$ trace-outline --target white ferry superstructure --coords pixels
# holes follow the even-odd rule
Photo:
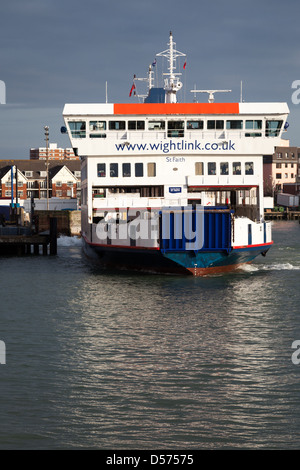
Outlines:
[[[81,207],[82,213],[82,235],[87,254],[95,254],[101,263],[107,267],[142,271],[202,275],[235,269],[245,263],[249,263],[259,254],[265,255],[272,244],[271,222],[264,221],[263,191],[263,155],[272,154],[275,147],[280,145],[289,112],[287,103],[214,103],[214,91],[209,90],[209,103],[177,103],[176,93],[182,86],[174,65],[179,54],[170,32],[169,49],[163,53],[169,60],[169,71],[164,88],[154,88],[150,79],[149,94],[142,103],[66,104],[63,112],[66,128],[74,151],[81,157],[82,167]]]

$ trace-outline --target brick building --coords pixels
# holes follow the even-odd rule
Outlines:
[[[48,150],[48,160],[79,160],[79,156],[75,156],[74,152],[72,148],[58,148],[56,143],[50,143]],[[39,148],[30,148],[30,160],[47,160],[47,151],[46,147],[41,147]]]
[[[47,171],[46,162],[42,160],[0,160],[0,198],[5,199],[11,199],[11,169],[13,166],[13,182],[14,198],[16,198],[16,186],[18,189],[18,199],[23,200],[32,198],[39,199],[43,199],[47,198]],[[72,198],[80,199],[81,175],[80,164],[80,160],[62,160],[59,162],[53,160],[49,162],[49,197]]]
[[[299,165],[298,160],[300,156],[300,148],[296,147],[276,147],[273,155],[266,155],[263,159],[263,167],[264,187],[265,195],[271,196],[276,192],[283,192],[283,185],[289,183],[295,183],[297,179]]]

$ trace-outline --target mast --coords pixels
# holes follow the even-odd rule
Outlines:
[[[176,61],[177,57],[185,56],[187,55],[181,52],[175,50],[176,44],[173,40],[172,32],[170,32],[169,42],[168,44],[169,48],[155,55],[162,57],[166,57],[169,63],[169,67],[168,68],[169,72],[162,74],[169,76],[164,81],[164,88],[166,93],[165,96],[165,103],[177,103],[176,95],[177,91],[181,89],[183,85],[181,81],[177,78],[182,74],[174,72],[176,69]]]
[[[154,85],[154,80],[153,75],[154,73],[151,65],[150,63],[148,70],[148,77],[146,78],[139,78],[134,75],[133,81],[135,84],[135,81],[142,81],[147,82],[148,86],[148,94],[144,95],[143,94],[141,95],[137,94],[137,97],[140,98],[146,98],[149,94],[152,87],[153,89]]]

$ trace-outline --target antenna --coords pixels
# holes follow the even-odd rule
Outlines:
[[[107,84],[107,80],[106,82],[106,103],[108,103],[108,93]]]
[[[233,90],[199,90],[193,89],[195,90],[190,90],[191,92],[196,93],[208,93],[209,97],[208,96],[208,101],[209,103],[213,103],[214,101],[214,94],[218,92],[230,92]]]
[[[242,96],[243,94],[243,83],[241,80],[241,84],[240,97],[240,101],[242,104],[243,100]]]
[[[149,94],[151,88],[153,88],[154,84],[154,80],[153,76],[154,72],[153,71],[152,66],[150,63],[148,70],[148,77],[144,78],[139,78],[134,75],[133,81],[135,84],[135,81],[141,81],[148,82],[148,94],[144,95],[135,95],[139,98],[146,98]]]
[[[175,50],[176,44],[173,40],[172,32],[170,32],[168,47],[170,48],[155,55],[162,57],[166,57],[169,63],[169,67],[168,68],[169,72],[163,74],[169,76],[164,80],[165,84],[164,88],[166,92],[166,96],[165,101],[169,103],[176,103],[176,94],[182,87],[182,82],[176,77],[183,74],[179,73],[175,73],[174,70],[176,70],[176,61],[177,57],[185,56],[187,55],[181,52]]]

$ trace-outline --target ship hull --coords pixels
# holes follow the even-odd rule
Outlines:
[[[273,243],[251,246],[233,248],[229,253],[224,251],[216,252],[180,252],[164,253],[159,249],[148,249],[132,247],[119,247],[93,244],[84,239],[83,249],[86,255],[94,260],[103,267],[112,270],[122,270],[135,271],[149,273],[156,273],[200,276],[213,275],[236,270],[242,265],[251,263],[258,255],[265,255]]]

